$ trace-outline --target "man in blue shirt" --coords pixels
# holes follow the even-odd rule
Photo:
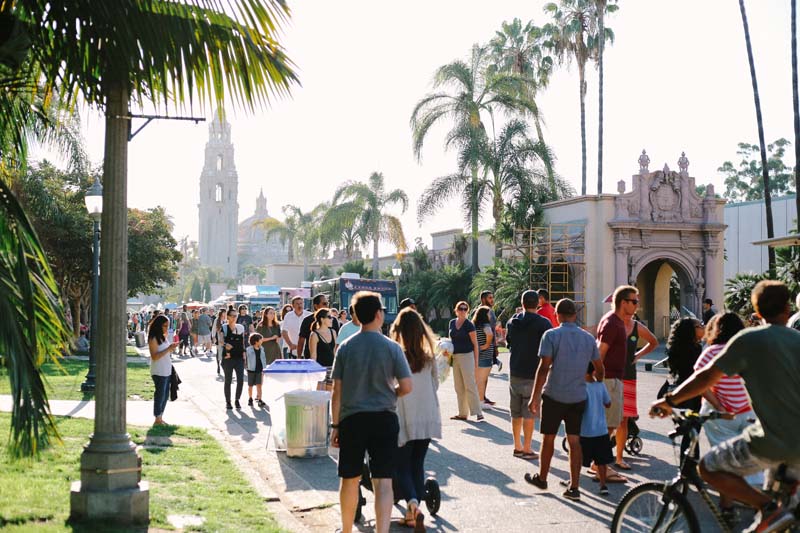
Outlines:
[[[581,499],[578,486],[581,464],[580,428],[587,397],[585,375],[587,366],[593,363],[598,379],[604,376],[604,368],[594,338],[576,325],[577,311],[574,301],[562,298],[556,305],[556,312],[560,327],[549,330],[543,335],[538,354],[541,359],[529,408],[534,415],[541,413],[541,430],[543,437],[540,460],[540,470],[538,474],[525,474],[525,480],[541,489],[547,489],[547,478],[554,449],[554,441],[562,421],[564,421],[569,445],[570,479],[569,488],[563,493],[564,497],[576,501]]]

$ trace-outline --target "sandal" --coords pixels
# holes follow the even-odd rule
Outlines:
[[[514,449],[513,452],[513,456],[516,457],[523,457],[524,453],[524,451],[522,450]]]
[[[623,461],[621,462],[616,462],[615,465],[618,468],[622,470],[630,470],[632,469],[630,465],[629,465]]]
[[[530,451],[532,452],[523,452],[521,458],[525,460],[534,460],[539,458],[539,456],[536,452]]]
[[[464,416],[456,415],[450,417],[451,420],[466,421],[468,417]]]
[[[606,483],[627,483],[629,479],[623,476],[618,473],[614,472],[613,473],[609,472],[606,477]],[[591,476],[592,481],[599,482],[599,477],[595,476]]]

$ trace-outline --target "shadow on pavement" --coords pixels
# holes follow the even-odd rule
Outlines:
[[[442,490],[442,501],[450,499],[447,494],[447,485],[450,477],[455,476],[478,485],[490,484],[505,495],[512,497],[525,497],[526,495],[509,487],[515,481],[503,472],[472,460],[465,456],[451,451],[439,441],[432,443],[426,458],[426,470],[433,472]]]

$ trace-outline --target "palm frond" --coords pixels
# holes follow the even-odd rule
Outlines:
[[[451,198],[465,189],[469,182],[469,177],[462,173],[457,173],[435,178],[427,188],[423,192],[418,201],[417,216],[418,222],[422,223],[427,217],[432,215]]]
[[[0,180],[0,285],[0,313],[4,318],[0,333],[0,351],[3,355],[3,363],[8,370],[12,393],[12,421],[10,429],[9,449],[13,457],[26,457],[35,456],[54,439],[58,440],[58,432],[51,416],[44,385],[39,369],[46,360],[58,361],[62,349],[68,347],[70,336],[58,295],[59,290],[34,230],[22,208],[4,181]]]

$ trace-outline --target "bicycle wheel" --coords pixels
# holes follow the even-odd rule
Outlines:
[[[686,498],[679,493],[674,493],[667,504],[663,502],[664,492],[664,484],[657,482],[645,482],[630,489],[619,502],[614,515],[611,526],[612,533],[632,532],[699,533],[700,529],[696,515]]]

